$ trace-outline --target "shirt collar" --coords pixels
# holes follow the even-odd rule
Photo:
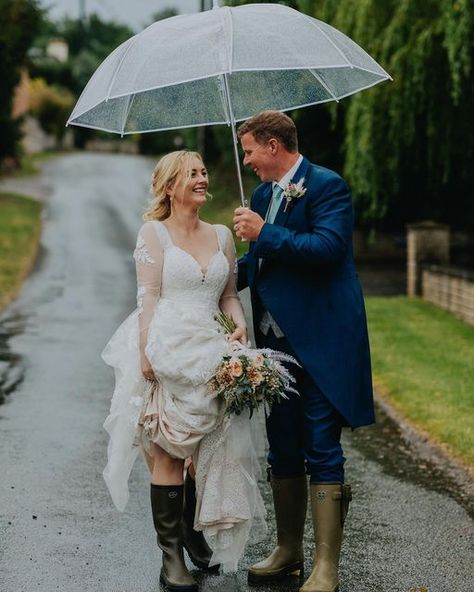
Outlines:
[[[274,189],[277,184],[284,190],[285,190],[287,186],[290,182],[298,169],[304,157],[300,154],[296,162],[278,182],[272,182],[272,189]]]

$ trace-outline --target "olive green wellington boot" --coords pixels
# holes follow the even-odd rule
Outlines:
[[[183,509],[183,495],[184,485],[176,485],[172,486],[151,484],[151,502],[154,525],[157,535],[157,542],[163,554],[160,581],[167,592],[198,592],[198,586],[188,570],[184,562],[181,524]]]
[[[267,558],[250,567],[248,573],[248,583],[255,585],[278,580],[290,575],[303,575],[304,564],[303,536],[307,505],[307,478],[305,474],[292,477],[277,477],[272,474],[271,479],[277,531],[277,546]]]
[[[339,588],[338,569],[344,522],[352,495],[350,486],[337,483],[311,483],[310,490],[312,516],[315,540],[315,557],[311,574],[299,592],[337,592]]]
[[[219,571],[220,565],[208,566],[211,559],[212,552],[206,541],[202,532],[195,531],[193,527],[196,509],[196,495],[195,482],[187,471],[184,484],[184,501],[182,525],[183,541],[183,545],[187,552],[193,564],[197,567],[204,570],[215,572]]]

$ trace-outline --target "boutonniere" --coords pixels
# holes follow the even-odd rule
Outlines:
[[[289,183],[285,189],[283,195],[286,201],[284,212],[297,200],[304,196],[307,190],[304,186],[305,180],[303,176],[297,183]]]

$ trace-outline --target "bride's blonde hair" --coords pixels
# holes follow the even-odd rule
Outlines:
[[[197,157],[203,163],[201,155],[197,152],[185,150],[171,152],[162,157],[157,164],[153,172],[150,190],[152,197],[149,208],[143,215],[143,220],[163,220],[169,217],[171,213],[171,207],[169,191],[170,186],[177,182],[189,180],[191,178],[192,160]]]

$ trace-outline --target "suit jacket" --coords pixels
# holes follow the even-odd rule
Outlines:
[[[304,178],[305,195],[290,204],[286,212],[284,198],[273,224],[264,224],[257,241],[250,243],[248,254],[239,260],[238,290],[250,286],[257,346],[261,346],[258,324],[264,309],[268,310],[285,335],[300,362],[326,397],[352,427],[374,423],[373,397],[369,343],[363,296],[354,265],[352,245],[353,214],[351,194],[344,180],[334,172],[311,163],[305,157],[291,181],[295,183]],[[272,194],[272,183],[262,183],[251,195],[251,208],[264,219]]]

